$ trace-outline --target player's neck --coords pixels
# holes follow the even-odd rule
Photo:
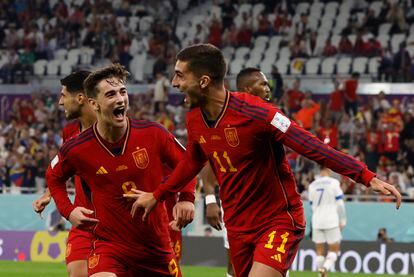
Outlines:
[[[121,127],[115,126],[104,122],[102,121],[98,121],[97,124],[97,130],[100,136],[105,140],[110,143],[114,143],[119,141],[125,134],[126,130],[127,132],[128,124],[126,120],[125,124]]]
[[[209,120],[213,120],[217,118],[223,109],[226,101],[226,97],[227,93],[224,87],[224,86],[218,89],[216,88],[210,88],[210,90],[207,97],[205,102],[201,107],[202,110]]]
[[[92,126],[95,121],[96,123],[96,118],[95,114],[91,111],[92,112],[84,112],[80,118],[79,116],[79,120],[81,125],[81,132],[83,132],[84,131]]]

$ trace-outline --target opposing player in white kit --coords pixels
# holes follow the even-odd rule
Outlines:
[[[309,185],[309,199],[312,209],[312,239],[315,244],[317,257],[317,265],[320,276],[324,277],[334,264],[340,251],[341,231],[346,224],[346,216],[345,207],[343,199],[343,192],[340,187],[340,182],[336,179],[331,177],[331,171],[327,168],[322,168],[319,177]],[[325,243],[328,243],[328,251],[325,257]]]

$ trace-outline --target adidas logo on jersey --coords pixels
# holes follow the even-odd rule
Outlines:
[[[206,141],[204,137],[202,136],[200,136],[199,143],[202,144],[206,143]]]
[[[96,173],[96,174],[100,175],[98,174],[108,174],[108,171],[102,166],[101,166]]]

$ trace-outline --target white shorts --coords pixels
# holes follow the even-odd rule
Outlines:
[[[342,237],[341,232],[339,227],[334,227],[336,228],[326,229],[312,229],[312,241],[315,243],[325,243],[332,244],[340,242]]]

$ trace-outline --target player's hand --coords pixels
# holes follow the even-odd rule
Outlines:
[[[208,222],[211,226],[217,230],[222,230],[222,225],[221,227],[222,219],[222,215],[221,210],[218,205],[217,203],[211,203],[206,206],[206,217]]]
[[[394,195],[396,199],[396,207],[398,210],[401,204],[401,195],[398,191],[394,186],[375,177],[370,181],[370,185],[372,189],[376,192],[383,193],[381,194],[388,195]]]
[[[174,231],[180,232],[182,230],[180,229],[182,228],[178,227],[177,222],[178,221],[174,220],[170,222],[169,225],[170,229]]]
[[[180,229],[191,223],[194,217],[194,214],[195,208],[193,203],[189,201],[180,201],[176,203],[176,204],[173,208],[173,216],[175,220],[177,225]]]
[[[32,202],[32,206],[35,212],[39,214],[41,217],[41,214],[44,210],[46,206],[50,203],[51,199],[50,193],[45,193],[37,199]]]
[[[88,217],[87,215],[90,215],[94,213],[94,211],[87,209],[83,207],[76,207],[71,213],[69,217],[69,221],[70,221],[72,225],[78,228],[83,229],[87,228],[99,222],[99,220],[95,218]]]
[[[339,224],[340,231],[343,231],[344,227],[345,229],[345,224]]]
[[[148,216],[155,207],[158,201],[154,198],[153,193],[149,193],[142,191],[134,189],[132,189],[133,194],[124,194],[123,196],[127,198],[134,199],[136,199],[132,206],[131,212],[131,216],[134,217],[138,208],[144,208],[144,213],[142,217],[143,222],[144,221],[146,220]]]

